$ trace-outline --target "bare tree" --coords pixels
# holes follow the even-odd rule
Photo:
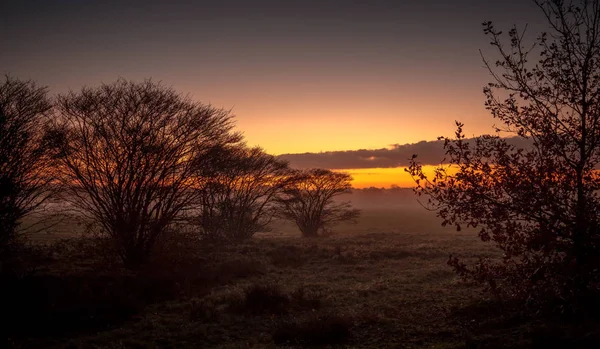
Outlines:
[[[120,81],[95,88],[83,88],[80,93],[72,92],[58,97],[57,107],[59,115],[56,125],[61,164],[60,169],[61,179],[68,189],[63,197],[77,208],[81,214],[97,223],[114,241],[122,259],[127,266],[136,266],[145,261],[158,241],[167,231],[171,224],[187,210],[198,203],[199,195],[196,172],[205,164],[203,160],[212,148],[238,142],[241,136],[232,132],[232,116],[226,111],[194,102],[171,89],[149,80],[139,83]]]
[[[448,164],[438,167],[433,177],[425,175],[415,158],[409,170],[417,181],[416,193],[430,196],[429,203],[443,220],[443,224],[478,227],[481,240],[494,242],[505,254],[500,262],[483,259],[471,268],[454,257],[449,262],[461,275],[480,281],[498,296],[515,297],[535,304],[547,299],[562,300],[571,308],[573,301],[599,289],[600,247],[599,220],[600,208],[598,168],[600,164],[600,5],[598,0],[570,2],[551,0],[535,1],[549,22],[549,32],[541,34],[533,44],[526,45],[523,32],[514,28],[508,32],[508,44],[503,43],[501,34],[490,22],[484,23],[484,29],[500,57],[494,65],[484,59],[494,80],[484,89],[487,109],[503,124],[496,130],[515,134],[529,141],[530,147],[518,148],[497,135],[487,135],[470,142],[466,140],[459,122],[455,138],[444,138]],[[538,63],[529,62],[533,57]]]
[[[208,180],[203,188],[201,212],[195,221],[200,226],[204,236],[217,239],[238,240],[252,237],[256,232],[267,231],[270,224],[276,213],[275,207],[277,198],[290,180],[290,171],[286,162],[278,160],[273,156],[265,153],[260,147],[251,148],[241,145],[222,149],[217,156],[211,157],[216,161],[209,168],[214,172],[200,175]]]
[[[295,222],[304,237],[314,237],[325,232],[333,224],[344,221],[355,221],[361,211],[352,208],[350,202],[336,202],[336,196],[351,193],[351,182],[352,178],[349,174],[334,172],[323,169],[310,169],[302,171],[297,171],[295,180],[289,183],[284,192],[284,196],[279,200],[281,217]]]
[[[6,76],[0,84],[0,258],[12,242],[14,242],[23,218],[30,214],[44,202],[51,195],[52,173],[51,168],[52,158],[44,129],[47,114],[51,108],[51,104],[47,97],[47,88],[37,86],[31,81],[23,81]]]

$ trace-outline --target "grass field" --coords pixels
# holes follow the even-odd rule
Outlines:
[[[98,256],[82,242],[64,243],[40,273],[58,278],[62,284],[75,285],[70,298],[75,305],[35,320],[35,326],[46,326],[46,330],[21,331],[8,340],[14,347],[123,348],[290,348],[313,347],[351,348],[477,348],[546,347],[547,343],[560,344],[565,331],[556,331],[546,323],[542,327],[500,311],[497,306],[485,300],[475,287],[461,283],[445,263],[451,253],[470,260],[480,255],[496,257],[497,251],[479,241],[473,231],[457,232],[450,228],[442,228],[433,214],[415,206],[393,209],[366,209],[356,225],[339,225],[332,236],[315,239],[302,239],[293,225],[277,221],[272,232],[257,235],[248,242],[223,246],[200,244],[188,239],[174,242],[163,253],[169,261],[132,276],[110,264],[97,262]],[[31,238],[47,242],[69,236],[64,224],[61,230],[49,235],[36,235]],[[51,298],[54,282],[43,284]]]

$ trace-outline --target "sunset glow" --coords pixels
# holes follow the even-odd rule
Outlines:
[[[421,2],[379,1],[341,6],[332,2],[283,2],[275,4],[268,1],[247,2],[231,0],[223,2],[194,2],[172,1],[168,5],[151,2],[140,6],[116,6],[103,2],[75,2],[57,1],[36,3],[36,12],[30,11],[28,1],[14,2],[4,8],[2,45],[7,48],[0,57],[0,71],[48,86],[52,95],[112,81],[120,77],[135,81],[151,78],[174,88],[192,99],[231,111],[235,116],[237,130],[243,133],[248,146],[260,146],[273,155],[386,148],[393,144],[400,145],[434,140],[440,135],[453,135],[455,119],[465,123],[465,132],[469,137],[492,132],[494,121],[485,109],[482,89],[490,79],[478,52],[489,53],[489,44],[481,30],[481,21],[493,20],[499,25],[528,24],[532,32],[537,31],[535,4],[516,0],[483,6],[481,2],[463,1],[459,3],[431,0]],[[356,186],[409,185],[410,181],[399,164],[393,164],[397,168],[353,170]]]
[[[405,171],[406,167],[398,167],[394,168],[379,168],[357,169],[353,169],[335,170],[338,171],[348,173],[354,178],[352,183],[354,188],[366,188],[370,187],[385,188],[389,188],[393,185],[401,187],[414,187],[415,183],[408,172]],[[423,167],[424,172],[428,175],[432,175],[436,166],[428,165]]]
[[[350,174],[353,178],[353,187],[357,188],[380,187],[388,188],[392,185],[396,185],[402,187],[409,187],[415,185],[409,174],[405,171],[405,167],[399,167],[397,168],[380,168],[358,169],[354,169],[336,170]]]
[[[0,313],[2,327],[1,348],[158,348],[544,348],[600,348],[600,0],[36,0],[0,1]]]

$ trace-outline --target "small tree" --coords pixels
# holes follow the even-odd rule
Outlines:
[[[551,298],[569,302],[595,291],[599,288],[600,250],[599,220],[600,208],[598,167],[600,163],[600,7],[598,1],[579,1],[577,5],[557,0],[536,2],[550,23],[550,34],[542,33],[533,45],[525,46],[523,33],[514,28],[508,33],[509,45],[502,44],[501,35],[489,22],[484,24],[485,32],[501,56],[494,66],[485,61],[494,79],[484,90],[487,108],[504,126],[496,130],[512,133],[529,141],[532,146],[522,149],[508,143],[497,135],[479,137],[472,141],[465,139],[460,122],[454,139],[444,137],[448,164],[438,167],[433,177],[424,174],[421,166],[414,158],[409,170],[417,182],[416,193],[430,195],[429,203],[443,220],[443,224],[478,227],[481,240],[493,242],[505,253],[499,262],[483,259],[470,268],[453,256],[449,261],[458,273],[486,284],[497,296],[514,297],[535,303]],[[536,64],[529,63],[531,57],[540,58]]]
[[[48,100],[46,88],[36,86],[32,81],[22,81],[6,76],[0,85],[0,257],[3,257],[6,250],[15,241],[22,219],[41,205],[51,194],[52,174],[50,149],[44,135],[45,118],[52,105]]]
[[[304,237],[314,237],[325,232],[327,228],[336,223],[344,221],[355,221],[361,211],[352,208],[350,202],[335,202],[337,196],[351,193],[351,182],[352,178],[349,174],[334,172],[323,169],[310,169],[302,171],[297,171],[295,178],[286,188],[283,197],[279,200],[281,217],[295,222]]]
[[[278,160],[273,156],[265,153],[261,148],[249,148],[242,145],[223,149],[211,157],[214,161],[209,168],[213,173],[202,173],[201,177],[207,179],[202,191],[201,213],[194,221],[199,225],[204,236],[217,239],[237,240],[249,238],[259,231],[266,231],[276,212],[275,208],[276,200],[290,179],[290,171],[286,162]]]
[[[232,117],[228,112],[194,102],[171,89],[150,81],[136,83],[120,80],[112,84],[104,85],[97,88],[85,88],[80,92],[59,96],[57,106],[59,114],[56,125],[61,164],[61,179],[68,189],[62,197],[75,206],[84,216],[92,219],[114,241],[122,259],[129,266],[135,266],[145,261],[160,238],[164,236],[170,226],[186,210],[197,204],[199,199],[198,184],[195,174],[204,164],[203,160],[211,148],[240,141],[239,135],[232,133]]]

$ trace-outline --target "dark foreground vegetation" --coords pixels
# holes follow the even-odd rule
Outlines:
[[[600,1],[535,1],[549,21],[551,34],[541,33],[533,45],[525,43],[523,32],[513,28],[506,39],[489,21],[483,25],[500,58],[493,64],[483,59],[494,79],[484,90],[487,108],[501,124],[496,133],[467,140],[458,121],[455,138],[443,138],[447,162],[427,174],[415,154],[407,170],[416,181],[415,191],[443,223],[469,235],[437,234],[425,224],[433,218],[408,208],[363,220],[360,228],[341,227],[339,237],[331,236],[333,225],[357,220],[360,212],[339,198],[351,192],[351,176],[325,169],[297,169],[258,148],[248,148],[234,128],[231,113],[195,101],[159,83],[121,80],[51,98],[32,82],[6,77],[0,87],[0,344],[11,347],[131,348],[163,347],[443,347],[494,348],[599,347],[600,280]],[[51,230],[69,220],[69,239],[55,239],[44,245],[33,227]],[[508,143],[500,131],[522,138],[525,148]],[[293,234],[282,234],[286,221],[297,228]],[[76,223],[84,227],[85,237],[75,238]]]
[[[117,255],[108,255],[97,247],[103,245],[99,240],[74,238],[55,240],[64,235],[34,235],[31,239],[53,244],[41,255],[36,272],[2,287],[2,324],[9,347],[22,348],[282,348],[319,347],[346,348],[545,348],[552,344],[560,347],[591,348],[600,340],[600,329],[595,318],[525,313],[507,304],[501,305],[480,294],[477,287],[460,282],[450,268],[444,267],[450,252],[472,262],[479,255],[498,256],[494,249],[481,243],[470,231],[459,233],[437,228],[435,222],[425,227],[428,233],[414,229],[432,217],[417,208],[397,210],[366,210],[358,225],[340,227],[338,234],[323,239],[302,239],[291,224],[278,224],[279,229],[236,244],[201,244],[192,236],[179,235],[171,239],[160,255],[141,269],[134,271],[122,268]]]

